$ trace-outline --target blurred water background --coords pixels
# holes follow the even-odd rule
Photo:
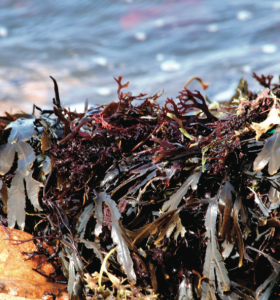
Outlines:
[[[242,74],[254,90],[259,86],[251,77],[253,71],[259,74],[273,74],[277,83],[280,70],[280,1],[232,0],[225,1],[217,0],[146,0],[136,1],[82,0],[50,0],[46,1],[30,0],[0,0],[0,112],[21,109],[30,113],[34,103],[42,108],[51,108],[54,94],[50,75],[56,79],[59,86],[61,99],[65,106],[82,108],[86,99],[92,104],[102,104],[117,100],[117,85],[113,78],[123,74],[124,82],[131,81],[128,90],[134,93],[143,92],[150,94],[164,89],[165,93],[161,98],[162,103],[167,97],[176,97],[189,77],[198,76],[210,84],[206,95],[215,100],[228,100],[232,95]],[[191,83],[190,89],[201,89],[197,83]]]

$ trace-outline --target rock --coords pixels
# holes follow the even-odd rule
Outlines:
[[[46,255],[39,255],[25,261],[28,256],[21,253],[22,252],[33,252],[36,248],[35,244],[31,241],[16,245],[16,241],[11,241],[2,227],[0,227],[0,299],[12,299],[16,300],[25,299],[41,299],[47,293],[51,293],[55,295],[57,300],[65,300],[69,299],[66,285],[53,282],[48,278],[40,274],[33,270],[43,261],[42,266],[39,271],[43,273],[47,276],[55,271],[54,267],[49,262],[43,262],[46,258]],[[27,240],[33,237],[31,235],[19,230],[7,228],[10,234],[10,239],[17,240]],[[54,251],[48,246],[49,254]]]

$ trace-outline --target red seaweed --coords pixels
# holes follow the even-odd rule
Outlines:
[[[57,83],[53,78],[55,95],[53,111],[45,111],[35,106],[42,115],[31,124],[22,114],[24,125],[17,125],[18,116],[10,114],[0,118],[1,153],[5,153],[5,161],[0,157],[0,169],[1,226],[10,226],[12,218],[17,218],[12,210],[8,210],[15,182],[21,182],[23,197],[27,199],[26,208],[17,205],[15,211],[25,213],[24,230],[33,234],[36,251],[24,254],[29,259],[43,253],[53,265],[57,274],[66,274],[68,279],[68,290],[71,300],[81,294],[82,299],[97,299],[109,297],[117,299],[124,295],[129,299],[154,299],[161,296],[165,299],[189,297],[196,299],[217,299],[225,297],[248,299],[262,295],[277,299],[280,292],[278,275],[280,255],[279,241],[280,233],[279,217],[280,207],[280,159],[278,151],[280,144],[280,84],[272,82],[274,76],[259,76],[253,73],[253,77],[266,89],[258,95],[250,91],[243,77],[231,102],[216,106],[207,105],[208,99],[198,91],[191,91],[185,86],[175,101],[169,97],[162,107],[158,104],[159,93],[149,96],[143,93],[136,95],[123,91],[130,83],[122,84],[122,76],[116,77],[118,101],[90,108],[86,102],[84,113],[76,113],[62,107]],[[29,152],[27,170],[23,169],[22,157],[22,143]],[[43,241],[56,249],[53,254],[46,253],[42,245]],[[16,143],[10,140],[15,131],[18,135]],[[30,131],[30,136],[22,138],[25,133]],[[39,193],[32,194],[30,186]],[[16,219],[18,226],[23,223]],[[27,242],[19,239],[17,243]],[[40,265],[35,271],[40,272]],[[20,142],[21,147],[14,146]]]

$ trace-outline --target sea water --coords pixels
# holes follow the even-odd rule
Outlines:
[[[176,98],[186,81],[193,76],[199,76],[210,85],[207,91],[208,97],[216,101],[228,100],[232,96],[242,74],[254,91],[259,87],[252,78],[252,72],[259,74],[271,74],[275,76],[274,81],[278,83],[278,76],[280,68],[280,1],[230,0],[226,1],[208,0],[152,0],[99,1],[95,0],[50,0],[46,1],[30,0],[0,0],[0,112],[22,109],[30,114],[33,103],[42,108],[51,108],[54,95],[52,82],[48,76],[53,76],[58,82],[61,100],[65,107],[71,106],[81,110],[86,99],[92,104],[102,104],[117,100],[117,85],[113,77],[123,76],[123,82],[130,81],[129,91],[135,94],[141,92],[151,94],[164,90],[164,95],[159,99],[162,104],[167,97]],[[198,83],[192,83],[188,88],[202,90]]]

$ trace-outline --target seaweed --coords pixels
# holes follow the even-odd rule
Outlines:
[[[55,95],[52,110],[43,110],[34,105],[40,114],[39,118],[26,114],[7,114],[0,118],[0,174],[1,226],[18,227],[32,234],[37,250],[32,253],[25,253],[29,259],[45,251],[39,247],[43,242],[54,247],[54,254],[44,253],[55,268],[57,274],[65,274],[70,299],[154,299],[162,297],[166,299],[265,299],[278,299],[279,291],[279,212],[280,174],[279,151],[280,113],[279,84],[272,83],[273,76],[258,76],[253,72],[253,77],[265,88],[259,95],[250,91],[246,81],[242,78],[235,94],[228,103],[208,105],[209,99],[198,91],[188,90],[188,84],[195,79],[200,81],[204,90],[209,86],[197,77],[191,78],[180,92],[176,99],[168,98],[162,107],[158,102],[161,92],[149,96],[143,93],[136,95],[123,91],[129,87],[129,82],[122,84],[122,75],[115,79],[117,83],[117,100],[108,104],[89,107],[86,101],[84,113],[78,113],[62,106],[57,83],[53,78]],[[35,271],[40,272],[40,265]]]

